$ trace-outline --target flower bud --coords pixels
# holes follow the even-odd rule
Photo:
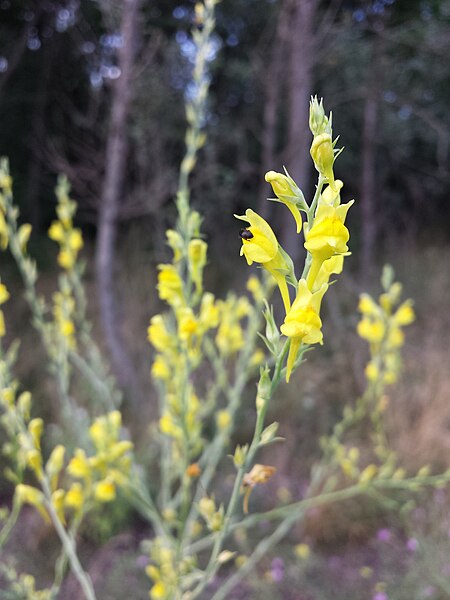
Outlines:
[[[317,96],[311,98],[310,104],[309,121],[309,126],[311,131],[314,136],[317,136],[323,133],[327,133],[331,135],[331,122],[325,114],[323,106],[323,99],[321,99],[319,103]]]
[[[316,168],[320,174],[327,178],[329,184],[332,189],[335,189],[335,183],[333,170],[334,156],[334,152],[331,134],[324,133],[315,137],[311,146],[310,153]]]

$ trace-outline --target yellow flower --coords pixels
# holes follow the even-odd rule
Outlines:
[[[5,336],[6,332],[6,329],[5,324],[3,311],[0,310],[0,338]]]
[[[386,329],[384,323],[380,320],[375,320],[365,317],[363,317],[360,321],[357,326],[357,333],[361,338],[366,340],[370,343],[376,344],[381,342],[385,334]]]
[[[32,230],[31,224],[25,223],[20,226],[17,232],[18,240],[22,254],[26,254],[26,247],[30,237]]]
[[[297,229],[297,233],[300,233],[302,225],[301,215],[296,202],[302,197],[300,190],[291,177],[274,171],[270,171],[265,174],[266,182],[270,183],[274,192],[281,202],[283,202],[288,208],[292,214],[295,220]]]
[[[53,492],[51,498],[52,504],[59,519],[65,525],[65,516],[64,512],[65,500],[65,493],[63,489],[58,489]]]
[[[319,289],[324,283],[328,283],[330,278],[332,274],[339,274],[343,271],[344,256],[340,255],[336,255],[323,262],[315,279],[313,289]]]
[[[52,489],[56,488],[58,476],[62,469],[64,464],[65,448],[63,445],[59,444],[52,451],[49,458],[46,463],[45,470],[47,474],[50,479]]]
[[[349,232],[345,225],[344,225],[347,213],[354,201],[336,207],[326,204],[319,205],[311,229],[305,228],[305,240],[304,247],[312,254],[312,262],[310,270],[307,277],[308,284],[311,290],[315,279],[324,261],[336,255],[345,255],[348,251],[347,242],[349,238]]]
[[[411,324],[415,320],[415,316],[414,311],[412,307],[412,300],[407,300],[401,304],[394,315],[393,319],[396,324],[400,326],[405,326]]]
[[[45,508],[45,499],[43,493],[39,490],[31,486],[23,484],[18,484],[15,489],[14,499],[19,505],[28,504],[35,507],[39,512],[45,521],[49,522],[50,520],[47,512]]]
[[[113,481],[107,478],[97,483],[95,487],[95,497],[98,501],[103,502],[109,502],[115,499],[116,495],[116,487]]]
[[[322,134],[315,136],[311,146],[310,153],[316,168],[320,174],[327,178],[329,185],[335,190],[335,183],[333,170],[334,158],[334,150],[331,135],[327,133],[322,133]]]
[[[71,485],[65,496],[65,505],[69,508],[76,510],[80,510],[82,508],[84,501],[84,497],[83,488],[80,483],[76,482]]]
[[[205,293],[202,298],[200,308],[199,319],[199,327],[201,332],[203,333],[209,330],[218,326],[219,320],[219,309],[215,301],[214,295],[210,293]]]
[[[8,291],[5,285],[1,283],[0,284],[0,305],[4,303],[8,300],[10,296]]]
[[[358,309],[362,314],[373,317],[380,317],[380,308],[368,294],[364,293],[359,296],[360,297]]]
[[[157,355],[154,361],[152,366],[151,371],[152,376],[156,379],[160,379],[165,381],[171,378],[171,371],[166,361],[162,355]]]
[[[7,248],[9,239],[9,234],[7,224],[4,217],[2,210],[0,210],[0,247],[3,251]]]
[[[79,229],[73,229],[70,233],[68,240],[68,244],[69,248],[75,252],[77,252],[82,248],[83,244],[83,240],[81,232]]]
[[[62,249],[58,254],[57,259],[58,263],[63,269],[67,270],[71,270],[75,263],[75,255],[70,250],[66,249]]]
[[[309,558],[310,554],[310,549],[309,545],[304,543],[300,543],[295,546],[295,553],[297,557],[303,560],[305,560]]]
[[[63,226],[61,222],[59,221],[53,221],[50,227],[48,232],[48,236],[53,240],[60,243],[64,241],[65,235],[65,231]]]
[[[163,353],[170,349],[173,345],[172,335],[169,333],[167,329],[162,315],[156,315],[151,318],[150,324],[147,331],[149,340],[156,350]]]
[[[160,581],[159,581],[153,585],[150,591],[150,596],[151,600],[164,600],[167,596],[167,589],[164,583]]]
[[[362,483],[367,483],[371,481],[376,475],[378,471],[378,467],[374,464],[369,464],[361,473],[359,478],[359,482]]]
[[[193,313],[192,309],[188,308],[184,308],[178,315],[179,319],[178,326],[178,335],[181,340],[189,344],[194,336],[198,333],[198,322]]]
[[[181,437],[182,433],[180,426],[175,423],[173,418],[170,413],[166,412],[166,413],[162,415],[159,421],[159,425],[161,432],[173,438],[178,439]]]
[[[215,340],[218,348],[223,355],[227,356],[236,352],[244,346],[244,337],[242,329],[239,323],[222,322],[219,327]]]
[[[222,431],[228,429],[229,426],[231,422],[231,417],[230,412],[224,409],[217,412],[216,417],[216,422],[218,429]]]
[[[183,255],[183,240],[181,236],[177,231],[170,229],[166,231],[167,243],[173,251],[174,257],[173,259],[175,263],[179,262]]]
[[[74,477],[79,478],[86,479],[90,478],[91,470],[87,457],[83,449],[76,449],[74,457],[70,461],[67,467],[67,472]]]
[[[324,203],[336,207],[340,205],[340,192],[343,187],[343,182],[340,180],[335,180],[334,187],[328,185],[323,191],[320,199],[320,203]]]
[[[170,264],[161,264],[157,266],[159,270],[157,287],[159,296],[162,300],[166,300],[168,304],[176,308],[180,307],[184,304],[183,289],[183,282],[176,268]]]
[[[35,449],[40,449],[40,440],[42,435],[43,429],[44,424],[42,418],[35,418],[30,421],[28,425],[28,430],[32,438]]]
[[[290,300],[286,280],[286,276],[289,272],[289,268],[282,253],[276,237],[269,224],[259,215],[251,209],[247,209],[244,217],[235,215],[236,218],[249,222],[251,226],[241,230],[240,234],[242,241],[242,245],[240,255],[244,255],[249,266],[254,262],[261,263],[275,279],[279,287],[282,297],[286,312],[290,309]]]
[[[322,322],[319,315],[322,298],[328,288],[328,284],[323,284],[320,289],[313,293],[309,289],[305,280],[301,279],[298,285],[297,295],[290,310],[287,314],[284,322],[280,329],[282,333],[291,339],[287,364],[286,381],[288,382],[297,357],[299,347],[302,342],[308,344],[322,343],[323,335],[321,330]]]
[[[200,291],[202,287],[202,276],[203,270],[206,264],[207,250],[207,244],[202,240],[198,239],[194,239],[190,241],[188,248],[188,259],[189,270],[197,291]]]

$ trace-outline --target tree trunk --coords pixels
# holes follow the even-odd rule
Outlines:
[[[290,53],[288,141],[285,156],[285,165],[290,174],[307,196],[309,189],[309,168],[310,164],[309,151],[311,140],[308,126],[309,118],[309,99],[312,93],[315,36],[314,25],[319,0],[292,0],[292,12],[290,22]],[[290,213],[285,210],[284,217],[282,240],[285,248],[295,261],[300,249],[299,239],[295,232]]]
[[[127,136],[127,120],[132,99],[133,77],[140,0],[123,0],[121,27],[122,44],[118,53],[118,63],[121,73],[114,86],[112,96],[111,116],[106,148],[105,172],[98,218],[98,229],[96,249],[96,272],[102,325],[108,349],[111,356],[113,369],[120,385],[131,400],[135,410],[141,397],[137,374],[129,355],[123,333],[119,316],[117,291],[114,274],[117,233],[117,219],[119,211],[119,202],[122,197],[128,147]]]
[[[363,110],[363,120],[361,170],[361,190],[360,195],[361,217],[361,233],[362,237],[360,267],[360,277],[363,282],[369,280],[374,267],[374,248],[377,231],[377,223],[375,206],[377,189],[376,178],[376,140],[378,123],[380,79],[379,66],[381,49],[380,48],[381,41],[378,37],[374,42],[372,55],[368,69],[367,91]]]

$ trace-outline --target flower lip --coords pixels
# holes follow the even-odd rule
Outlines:
[[[246,240],[252,239],[254,236],[252,232],[247,228],[241,228],[239,232],[239,237],[240,235],[241,239]]]

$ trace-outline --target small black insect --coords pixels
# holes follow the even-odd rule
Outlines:
[[[242,228],[239,233],[240,237],[245,240],[248,240],[254,237],[252,233],[247,229],[246,228]]]

